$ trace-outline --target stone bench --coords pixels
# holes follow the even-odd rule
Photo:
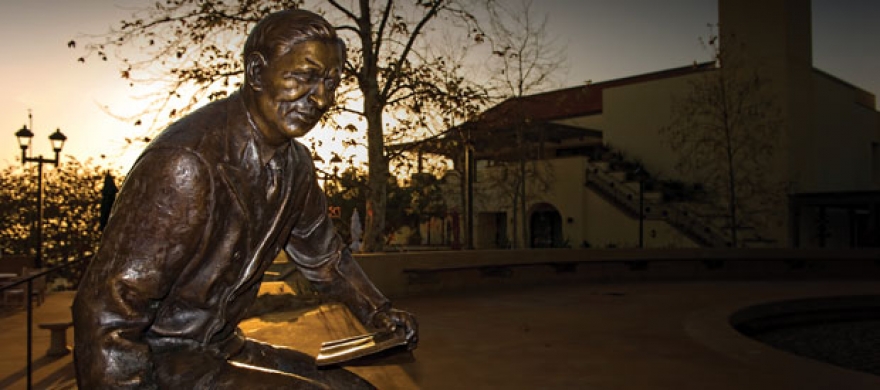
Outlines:
[[[46,353],[47,356],[55,357],[67,355],[71,351],[67,344],[67,329],[73,325],[73,322],[70,321],[66,322],[42,323],[37,326],[40,328],[49,330],[51,333],[50,345]]]

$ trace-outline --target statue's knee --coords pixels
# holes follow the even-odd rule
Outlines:
[[[212,378],[207,388],[237,390],[246,389],[253,390],[296,389],[311,390],[316,389],[325,390],[332,389],[328,385],[309,378],[291,373],[269,370],[263,367],[251,366],[242,363],[230,362],[228,366]]]
[[[300,375],[312,376],[308,374],[316,370],[315,361],[313,357],[295,350],[281,347],[277,347],[267,344],[248,340],[242,350],[235,356],[231,358],[232,361],[248,365]]]

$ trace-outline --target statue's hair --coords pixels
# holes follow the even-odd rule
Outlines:
[[[289,9],[269,14],[254,26],[247,39],[243,51],[243,58],[247,58],[250,53],[257,52],[271,60],[287,53],[293,45],[306,41],[317,40],[338,44],[344,59],[346,51],[345,43],[338,37],[333,26],[319,15],[309,11],[297,9]]]

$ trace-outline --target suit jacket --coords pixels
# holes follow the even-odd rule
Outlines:
[[[151,359],[154,352],[184,348],[195,349],[227,358],[241,348],[243,340],[236,327],[256,297],[263,273],[283,248],[308,279],[328,292],[335,292],[363,322],[389,304],[362,273],[333,228],[327,213],[326,200],[317,182],[310,152],[295,140],[276,152],[271,164],[263,165],[257,143],[261,135],[250,125],[239,93],[204,107],[170,126],[145,149],[122,186],[100,247],[81,282],[72,310],[75,324],[75,357],[80,385],[89,388],[149,387],[154,383]]]

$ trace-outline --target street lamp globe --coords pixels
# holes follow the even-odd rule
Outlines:
[[[18,140],[19,145],[23,153],[30,147],[31,141],[34,135],[32,131],[28,129],[26,125],[23,125],[21,129],[18,130],[15,134]]]
[[[56,131],[49,136],[49,139],[52,145],[53,150],[57,155],[61,151],[67,138],[63,133],[61,133],[59,128],[56,128]]]
[[[43,209],[43,187],[42,182],[43,168],[43,164],[49,163],[57,167],[60,160],[59,156],[67,137],[58,129],[48,137],[51,143],[55,154],[54,158],[45,158],[41,155],[34,157],[28,157],[28,153],[34,133],[24,125],[15,134],[18,140],[22,155],[21,161],[23,166],[29,163],[36,163],[38,167],[37,172],[37,215],[34,222],[36,226],[36,257],[34,263],[35,268],[41,268],[43,264],[42,259],[42,248],[43,244],[42,235]]]

